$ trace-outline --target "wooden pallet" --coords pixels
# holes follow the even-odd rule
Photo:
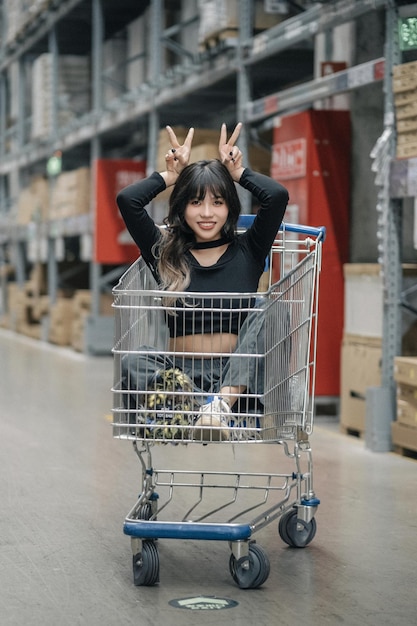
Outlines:
[[[354,428],[349,427],[343,424],[340,424],[340,429],[342,433],[349,436],[353,436],[361,439],[364,438],[365,432]]]
[[[417,460],[417,450],[412,449],[397,445],[393,445],[393,451],[398,454],[404,457],[412,458]]]
[[[393,447],[394,451],[403,456],[414,458],[417,458],[417,428],[411,426],[407,424],[404,424],[398,421],[394,421],[391,426]]]

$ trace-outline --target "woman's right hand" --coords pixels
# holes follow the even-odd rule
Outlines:
[[[175,184],[176,180],[183,169],[188,165],[190,157],[192,142],[194,134],[194,128],[190,128],[183,144],[181,146],[173,129],[169,126],[166,127],[168,133],[171,149],[165,154],[166,172],[161,172],[167,186]]]

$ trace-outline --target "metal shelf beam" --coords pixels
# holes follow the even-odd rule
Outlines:
[[[245,110],[245,121],[252,123],[298,107],[305,106],[319,100],[356,89],[383,80],[385,68],[384,58],[379,58],[324,77],[318,78],[272,94],[260,99],[247,103]]]

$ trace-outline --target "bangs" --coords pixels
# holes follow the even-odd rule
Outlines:
[[[226,187],[219,178],[217,173],[213,172],[208,168],[204,168],[199,171],[197,176],[190,182],[187,194],[188,200],[194,199],[203,200],[208,190],[216,197],[226,198],[227,192]]]

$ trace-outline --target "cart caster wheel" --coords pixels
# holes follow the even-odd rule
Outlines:
[[[152,516],[152,508],[151,504],[148,503],[141,506],[138,513],[138,519],[143,520],[150,520]]]
[[[268,578],[270,571],[270,563],[267,554],[261,547],[256,544],[251,544],[249,548],[249,553],[248,557],[243,557],[237,560],[232,553],[229,562],[229,568],[233,579],[241,589],[254,589],[260,587]]]
[[[297,510],[293,509],[282,516],[279,522],[279,526],[278,528],[280,536],[285,543],[292,547],[301,548],[306,547],[313,539],[316,533],[316,521],[314,517],[307,523],[297,518]]]
[[[153,541],[143,541],[142,546],[142,552],[139,553],[133,556],[133,580],[135,586],[152,586],[159,582],[159,557],[157,549]]]

